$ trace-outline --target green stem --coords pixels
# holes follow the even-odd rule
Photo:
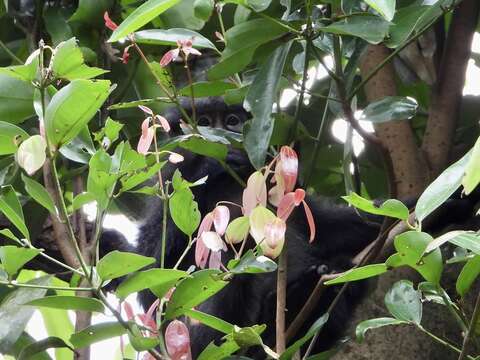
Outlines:
[[[45,253],[46,252],[42,251],[38,254],[41,256],[58,265],[81,276],[85,276],[85,274],[83,272],[76,269],[60,261],[59,261]],[[38,249],[31,245],[30,244],[29,248],[36,249]]]
[[[454,308],[450,300],[447,296],[444,289],[439,285],[437,285],[437,292],[439,293],[443,300],[447,308],[455,319],[459,325],[462,331],[462,332],[467,333],[468,329],[468,328],[465,322]],[[409,225],[407,220],[406,222],[408,226]]]
[[[281,21],[266,14],[262,12],[256,12],[256,15],[258,15],[273,22],[282,27],[288,30],[288,31],[297,35],[302,35],[302,32],[286,24]]]
[[[132,43],[140,56],[148,68],[150,72],[155,79],[157,83],[162,90],[167,96],[171,102],[175,104],[181,113],[183,118],[191,125],[195,133],[198,133],[196,126],[192,121],[190,117],[183,107],[180,104],[175,94],[170,94],[170,93],[152,67],[150,63],[141,49],[134,40]]]
[[[226,170],[228,174],[234,178],[242,187],[246,187],[246,184],[234,170],[224,161],[218,160],[222,167]]]
[[[163,199],[163,212],[162,225],[162,229],[161,260],[160,267],[163,268],[165,267],[165,255],[166,251],[167,233],[167,221],[168,213],[169,199],[167,194],[166,193]],[[167,192],[168,190],[168,184],[167,186]]]
[[[477,326],[480,315],[480,291],[477,296],[477,297],[474,310],[469,326],[468,330],[464,339],[458,360],[462,360],[466,358],[468,356],[467,353],[467,347],[470,340],[475,334],[474,334],[476,326]]]
[[[5,43],[0,40],[0,46],[7,54],[7,55],[11,57],[12,59],[13,60],[19,64],[23,64],[23,62],[7,47]]]
[[[85,291],[89,292],[95,290],[94,288],[88,287],[89,288],[83,287],[72,287],[50,286],[46,286],[31,284],[22,283],[18,283],[15,281],[6,281],[0,280],[0,285],[10,286],[18,288],[30,288],[45,289],[49,290],[70,291]]]
[[[451,344],[447,341],[441,338],[430,332],[424,328],[420,325],[416,325],[419,330],[426,334],[437,342],[441,344],[458,353],[461,353],[461,350],[452,344]],[[474,359],[473,357],[468,355],[467,358],[471,360],[475,360]]]
[[[174,269],[178,269],[178,268],[185,257],[191,248],[194,243],[192,240],[191,236],[189,236],[188,244],[186,248],[179,258],[177,262],[173,268]]]

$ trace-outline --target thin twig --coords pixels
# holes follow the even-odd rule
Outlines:
[[[470,340],[474,334],[480,315],[480,291],[477,296],[477,297],[473,314],[470,323],[469,327],[463,342],[461,351],[458,360],[464,360],[467,355],[467,347]]]

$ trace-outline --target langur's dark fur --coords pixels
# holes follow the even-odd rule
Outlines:
[[[307,201],[314,215],[317,231],[313,244],[308,243],[308,226],[302,209],[297,209],[288,222],[286,239],[288,260],[287,323],[291,322],[300,310],[323,273],[344,271],[352,267],[351,259],[377,237],[381,219],[373,217],[374,221],[365,222],[352,207],[334,205],[308,196]],[[266,345],[275,346],[276,272],[267,274],[235,276],[223,290],[199,306],[198,310],[214,315],[241,327],[265,323],[268,327],[262,336]],[[191,154],[185,154],[185,161],[177,166],[187,180],[193,181],[208,175],[206,184],[192,188],[198,204],[202,217],[214,208],[217,202],[226,200],[241,204],[243,188],[228,175],[216,160]],[[314,352],[328,349],[341,337],[354,308],[366,291],[364,282],[351,283],[336,305],[321,333]],[[137,252],[157,259],[157,267],[161,258],[162,202],[154,197],[144,215],[145,220],[139,231]],[[173,267],[187,245],[187,238],[175,226],[169,217],[165,258],[167,267]],[[203,325],[189,325],[194,358],[213,340],[217,341],[224,335]],[[338,292],[338,287],[329,287],[297,337],[305,333],[315,320],[324,313]],[[245,180],[252,171],[246,155],[238,150],[230,150],[227,161]],[[187,269],[194,264],[194,250],[192,249],[179,268]],[[141,295],[142,304],[146,309],[154,300],[154,295],[144,291]],[[266,356],[261,349],[251,349],[247,355],[262,359]],[[178,124],[178,115],[174,110],[165,114],[173,124]],[[213,101],[216,111],[227,112],[226,104]],[[463,213],[456,211],[456,217],[468,217],[467,210]],[[208,111],[198,102],[197,112]],[[111,231],[106,231],[104,238],[114,238]],[[231,250],[223,259],[224,264],[232,256]],[[165,172],[166,179],[171,174],[175,167]]]

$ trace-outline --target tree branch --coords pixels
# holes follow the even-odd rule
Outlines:
[[[455,10],[448,34],[446,46],[438,74],[438,80],[433,92],[428,120],[422,146],[426,156],[432,177],[436,176],[448,165],[450,152],[452,146],[458,114],[461,103],[466,71],[471,52],[471,44],[478,20],[480,9],[480,2],[476,0],[464,0]]]

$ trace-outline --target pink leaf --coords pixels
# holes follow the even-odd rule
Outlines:
[[[138,105],[138,109],[139,107],[142,111],[151,116],[153,116],[153,112],[149,107],[142,105]]]
[[[126,314],[128,320],[133,320],[135,315],[134,314],[133,308],[132,308],[131,304],[126,301],[123,303],[123,307]]]
[[[158,115],[156,115],[155,118],[160,124],[164,131],[168,133],[171,130],[170,125],[167,119],[162,116]]]
[[[203,232],[200,239],[201,239],[206,247],[210,250],[214,252],[218,252],[221,250],[226,250],[226,246],[224,242],[217,232],[210,231],[207,231]]]
[[[173,49],[164,54],[160,61],[160,65],[163,67],[167,66],[168,65],[174,60],[178,57],[179,51],[178,47],[177,49]]]
[[[286,194],[285,194],[277,208],[277,216],[283,220],[286,221],[295,207],[295,194],[294,192],[290,192]]]
[[[148,126],[149,124],[150,119],[148,118],[143,121],[141,128],[142,128],[142,133],[137,146],[137,151],[142,154],[147,154],[154,137],[154,130]]]
[[[244,215],[249,215],[254,208],[258,205],[266,206],[267,194],[265,179],[264,175],[260,172],[256,170],[249,178],[247,182],[247,186],[243,193],[242,204],[243,202],[243,209]]]
[[[117,29],[118,25],[110,19],[108,12],[105,12],[104,15],[105,26],[109,29],[113,31]]]
[[[200,224],[197,234],[197,237],[200,237],[204,231],[210,231],[211,228],[213,223],[213,217],[212,213],[208,213],[204,218]]]
[[[299,206],[302,201],[304,200],[305,196],[305,191],[302,189],[296,189],[294,193],[295,195],[295,206]]]
[[[264,230],[265,234],[265,240],[268,246],[274,249],[279,245],[283,244],[286,230],[286,226],[285,221],[279,218],[275,218],[272,222],[267,223]]]
[[[292,192],[296,184],[297,177],[298,171],[298,158],[296,153],[293,149],[288,146],[282,146],[280,151],[281,173],[283,178],[285,182],[285,192]]]
[[[150,306],[146,314],[146,316],[152,319],[154,319],[154,313],[156,310],[159,304],[159,299],[156,299]]]
[[[217,252],[213,252],[210,254],[209,265],[209,269],[220,269],[221,265],[221,252],[219,251]]]
[[[309,241],[311,242],[315,239],[316,229],[314,220],[313,215],[310,209],[305,201],[302,201],[304,206],[305,213],[309,227],[310,231],[310,237]]]
[[[221,236],[223,236],[228,225],[230,218],[230,212],[228,208],[228,207],[220,205],[215,208],[212,213],[213,215],[213,220],[215,229],[217,233]]]
[[[128,64],[129,56],[130,58],[129,50],[130,46],[126,46],[128,47],[125,47],[122,55],[122,63],[124,64]]]
[[[204,269],[207,262],[208,256],[210,251],[206,246],[203,241],[201,237],[199,237],[196,242],[195,253],[195,261],[196,265],[202,269]]]
[[[184,159],[184,157],[180,154],[172,152],[172,154],[171,152],[168,159],[170,163],[176,164],[182,162]]]
[[[174,320],[169,323],[165,332],[165,341],[167,350],[172,360],[191,360],[192,358],[190,346],[190,338],[188,329],[184,323],[178,320]]]

